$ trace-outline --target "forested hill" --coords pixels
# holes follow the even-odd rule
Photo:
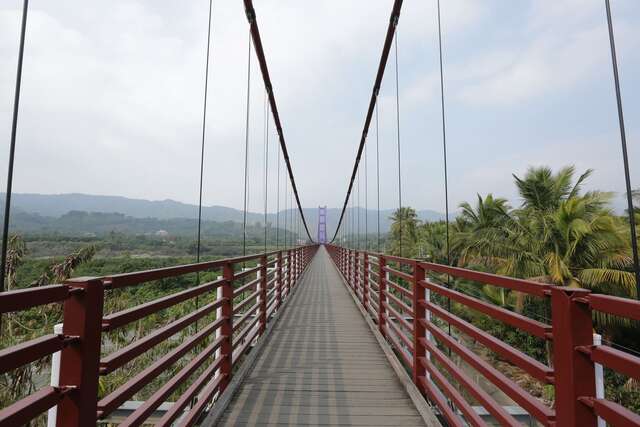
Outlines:
[[[45,230],[63,232],[78,232],[77,226],[81,225],[90,233],[101,233],[115,228],[123,232],[146,233],[163,229],[178,233],[192,233],[198,211],[198,206],[171,200],[154,201],[116,196],[104,196],[73,193],[53,195],[14,193],[12,197],[12,230],[29,232]],[[211,222],[210,226],[222,231],[233,227],[226,222],[232,221],[240,224],[243,220],[242,210],[221,206],[202,206],[202,220]],[[374,209],[366,211],[355,207],[354,211],[360,213],[360,226],[363,233],[366,225],[371,233],[376,231],[378,215]],[[305,208],[304,212],[307,219],[310,232],[314,238],[317,233],[318,208]],[[339,208],[328,208],[327,213],[327,229],[330,235],[334,232],[340,213]],[[274,227],[279,222],[280,228],[284,228],[284,216],[290,217],[294,210],[280,211],[279,217],[274,213],[268,214],[267,221]],[[417,210],[418,219],[425,221],[435,221],[443,219],[444,215],[433,210]],[[387,209],[380,212],[380,228],[383,233],[388,232],[391,224],[390,217],[393,211]],[[247,212],[247,220],[249,224],[264,223],[264,213]],[[4,194],[0,194],[0,203],[4,204]]]
[[[77,211],[71,211],[59,217],[47,217],[18,210],[11,215],[11,231],[23,234],[59,234],[68,236],[105,235],[113,232],[134,235],[183,236],[193,236],[197,227],[197,222],[195,218],[177,218],[169,219],[147,218],[136,218],[119,213],[108,213]],[[205,220],[202,224],[202,235],[206,237],[214,237],[224,239],[239,238],[242,234],[242,222],[226,221],[222,222]],[[261,237],[265,234],[262,224],[248,223],[247,238]]]

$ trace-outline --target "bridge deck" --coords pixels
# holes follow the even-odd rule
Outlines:
[[[220,422],[222,426],[251,425],[323,425],[416,426],[424,423],[385,357],[372,333],[345,287],[339,274],[325,250],[321,248],[310,265],[294,296],[258,358],[254,368],[241,385]]]

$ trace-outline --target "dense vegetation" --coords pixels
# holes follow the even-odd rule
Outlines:
[[[591,173],[590,169],[577,177],[574,168],[568,167],[555,172],[545,167],[531,169],[522,177],[513,177],[521,199],[520,206],[513,207],[504,199],[491,194],[478,196],[474,203],[462,203],[458,214],[448,228],[444,221],[420,221],[414,208],[402,207],[390,215],[391,231],[381,237],[380,249],[389,253],[564,286],[587,288],[599,292],[632,298],[636,298],[627,218],[614,214],[609,204],[612,193],[582,190]],[[134,218],[118,214],[103,214],[74,211],[57,218],[29,216],[29,224],[40,221],[40,227],[23,229],[23,237],[12,236],[8,260],[7,282],[10,289],[60,282],[71,276],[100,276],[193,262],[196,254],[195,221],[187,219],[166,220]],[[60,305],[54,304],[3,317],[0,349],[50,332],[61,319]],[[512,291],[462,280],[450,280],[445,283],[460,291],[544,322],[550,317],[548,303]],[[550,349],[544,342],[454,302],[450,309],[457,315],[537,359],[550,365]],[[108,292],[105,302],[105,314],[128,308],[195,285],[199,280],[194,274]],[[200,256],[206,260],[243,254],[241,225],[233,222],[204,221]],[[105,335],[103,343],[108,352],[126,345],[153,330],[194,310],[196,301],[188,301]],[[49,360],[45,359],[0,377],[0,406],[5,406],[46,383]],[[594,325],[605,340],[633,351],[640,351],[640,331],[636,324],[609,316],[595,316]],[[194,329],[187,329],[174,340],[167,341],[112,374],[101,379],[101,396],[106,394],[193,333]],[[553,401],[553,388],[543,386],[469,339],[468,345],[537,396],[548,402]],[[640,412],[640,389],[637,382],[606,370],[606,396]],[[260,223],[247,227],[246,253],[256,253],[265,249],[264,228]],[[284,239],[295,243],[297,235],[267,226],[267,247],[282,246]],[[133,397],[137,399],[146,399],[155,387],[180,369],[187,357]],[[376,236],[350,235],[343,243],[355,247],[377,248]],[[199,305],[216,297],[213,293],[200,299]],[[201,274],[200,281],[214,279],[212,274]],[[640,221],[640,210],[634,213]],[[446,300],[435,300],[445,306]]]
[[[637,298],[632,262],[628,219],[614,214],[609,204],[613,194],[599,191],[582,192],[582,187],[593,171],[588,170],[576,178],[574,167],[566,167],[554,173],[549,167],[530,168],[524,177],[513,176],[522,202],[518,207],[509,206],[508,200],[491,195],[478,195],[474,204],[462,203],[458,214],[448,229],[445,222],[420,222],[413,208],[403,207],[393,212],[391,232],[383,244],[388,253],[405,257],[426,259],[441,263],[563,286],[586,288],[598,292],[630,298]],[[461,280],[451,280],[446,283],[463,292],[546,323],[551,314],[548,302],[505,289]],[[454,302],[451,311],[546,364],[551,364],[550,350],[543,341]],[[636,323],[611,316],[595,314],[594,325],[605,340],[633,352],[640,352],[640,331]],[[636,382],[607,370],[607,395],[640,412],[640,388]],[[522,373],[516,373],[514,378],[545,400],[552,400],[552,388],[545,389]],[[483,351],[493,363],[506,370],[506,364],[489,352]],[[349,241],[352,245],[371,243],[371,239],[358,240],[352,235]],[[640,211],[635,215],[640,220]]]
[[[99,276],[152,269],[195,262],[196,242],[194,238],[195,222],[184,221],[192,225],[189,235],[157,234],[134,234],[112,230],[101,234],[70,233],[54,232],[11,236],[8,255],[6,283],[8,290],[62,282],[72,276]],[[201,260],[209,260],[262,252],[265,248],[265,228],[257,224],[247,227],[246,245],[243,249],[242,224],[232,224],[205,222],[201,247]],[[104,313],[107,314],[135,306],[213,279],[217,273],[213,272],[199,275],[190,274],[106,292]],[[3,315],[0,334],[0,349],[8,347],[52,332],[54,325],[62,321],[62,304],[51,304],[20,312]],[[103,351],[109,353],[130,343],[163,325],[192,312],[196,308],[216,298],[215,292],[179,304],[112,332],[103,335]],[[0,376],[0,407],[4,407],[48,383],[50,358],[46,358]],[[178,345],[197,330],[196,326],[190,327],[109,375],[101,378],[100,395],[104,396],[162,355]],[[158,386],[173,375],[208,343],[207,338],[189,354],[133,397],[140,400],[148,398]],[[268,228],[266,247],[270,251],[276,248],[276,235],[278,247],[283,247],[285,238],[290,246],[296,243],[297,235],[281,229],[277,230]],[[91,214],[72,212],[66,218],[79,218],[79,227],[98,218],[115,218],[123,216]],[[201,325],[213,320],[213,313],[199,321]],[[32,425],[44,425],[44,416],[38,418]],[[213,224],[214,230],[205,227]],[[176,395],[185,390],[178,389]]]

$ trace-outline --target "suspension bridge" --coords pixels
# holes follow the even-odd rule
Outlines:
[[[594,313],[619,317],[631,322],[640,322],[639,301],[481,272],[383,253],[380,247],[380,223],[370,225],[378,241],[354,242],[356,232],[353,191],[363,173],[366,186],[368,170],[359,168],[374,126],[377,141],[378,95],[401,16],[402,1],[394,0],[362,133],[342,210],[333,238],[328,238],[326,206],[319,209],[317,235],[313,240],[301,204],[252,0],[243,0],[249,27],[249,81],[252,51],[256,55],[267,98],[266,117],[272,119],[278,136],[278,182],[282,158],[288,189],[282,199],[298,212],[282,219],[285,228],[307,234],[307,242],[293,241],[290,234],[276,238],[277,250],[268,251],[265,225],[265,249],[259,254],[247,254],[245,242],[242,256],[208,261],[200,260],[200,210],[196,263],[99,277],[78,277],[59,284],[0,292],[0,314],[7,315],[51,304],[62,305],[62,329],[0,350],[0,374],[51,357],[51,381],[0,410],[0,427],[27,425],[44,417],[50,426],[118,425],[123,426],[259,425],[464,426],[506,425],[585,426],[640,426],[640,415],[603,395],[602,374],[603,367],[640,381],[640,358],[606,343],[594,342]],[[450,279],[512,291],[543,301],[551,308],[546,318],[534,318],[453,288]],[[501,340],[450,309],[452,303],[510,326],[549,348],[546,363]],[[119,291],[167,279],[197,275],[195,286],[140,304],[106,312],[109,300]],[[184,303],[196,301],[194,310],[114,349],[108,338],[145,319]],[[552,403],[539,397],[507,372],[495,366],[480,346],[542,386],[553,389]],[[17,112],[14,116],[2,262],[5,266]],[[209,50],[208,44],[200,167],[200,208],[202,199]],[[441,40],[440,69],[443,145],[446,163],[446,131]],[[129,369],[131,373],[117,387],[103,389],[102,379]],[[28,1],[24,0],[20,59],[24,45]],[[247,212],[247,161],[245,156],[244,226]],[[623,121],[619,102],[625,167],[628,176]],[[618,87],[613,34],[610,30],[613,63]],[[138,362],[150,353],[156,355],[142,366]],[[631,214],[631,225],[635,243],[635,225]],[[399,207],[403,207],[399,180]],[[247,142],[249,115],[247,94]],[[276,196],[280,207],[280,183]],[[268,164],[265,160],[265,189]],[[395,68],[397,85],[397,44]]]

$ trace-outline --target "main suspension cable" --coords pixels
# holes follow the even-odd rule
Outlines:
[[[335,240],[338,231],[343,221],[345,213],[349,203],[349,198],[353,188],[355,177],[362,154],[365,142],[370,125],[386,66],[391,46],[399,19],[403,0],[394,0],[390,18],[379,64],[366,117],[352,172],[344,202],[336,230],[331,242]]]
[[[252,0],[244,0],[245,11],[247,19],[250,25],[250,31],[254,44],[254,46],[266,90],[268,94],[271,111],[275,127],[277,131],[282,152],[284,158],[291,183],[292,192],[296,200],[298,211],[300,212],[303,224],[308,237],[311,242],[313,241],[306,222],[302,208],[287,148],[277,107],[267,64],[259,30],[255,11]]]
[[[640,300],[640,267],[634,206],[633,205],[628,156],[627,150],[626,133],[623,110],[619,77],[616,49],[611,11],[610,0],[605,0],[606,13],[607,19],[611,55],[618,114],[620,135],[624,169],[629,221],[630,227],[631,241],[636,287],[636,298]]]
[[[11,135],[9,154],[7,182],[3,223],[3,230],[0,267],[0,292],[5,291],[5,282],[8,240],[12,189],[16,139],[18,117],[19,109],[23,64],[25,40],[26,29],[28,10],[28,0],[24,0],[23,5],[21,26],[15,87]]]

